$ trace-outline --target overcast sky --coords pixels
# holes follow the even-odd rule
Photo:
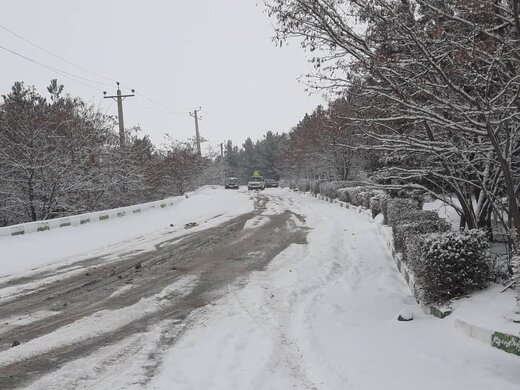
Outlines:
[[[272,42],[273,28],[260,0],[164,0],[160,1],[116,0],[55,0],[39,1],[18,0],[3,2],[0,25],[53,53],[96,74],[86,72],[34,47],[0,28],[0,45],[32,59],[88,80],[70,79],[0,49],[0,94],[7,94],[14,81],[21,80],[43,93],[51,78],[58,78],[70,94],[101,106],[104,111],[116,115],[117,104],[109,99],[103,99],[102,91],[116,92],[115,79],[128,88],[134,88],[141,95],[125,100],[124,107],[125,128],[140,124],[144,134],[149,134],[156,145],[162,143],[165,132],[179,140],[184,140],[194,135],[194,122],[187,112],[202,106],[200,131],[213,147],[228,138],[241,145],[247,137],[258,139],[267,131],[286,132],[324,100],[318,95],[309,95],[298,78],[311,70],[305,54],[295,42],[281,49]]]

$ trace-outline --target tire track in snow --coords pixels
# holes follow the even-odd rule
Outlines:
[[[301,366],[302,352],[296,342],[289,337],[284,329],[284,325],[278,322],[272,314],[272,313],[265,309],[264,304],[256,309],[263,315],[254,314],[254,310],[250,310],[235,291],[232,295],[235,301],[256,325],[272,337],[276,342],[275,344],[283,362],[289,369],[293,378],[303,386],[302,389],[311,390],[317,390],[318,388],[307,376],[305,369]],[[278,365],[278,360],[273,360],[270,365],[273,368]],[[262,384],[258,384],[253,388],[258,389],[262,388]],[[259,378],[257,382],[262,382],[264,378]]]

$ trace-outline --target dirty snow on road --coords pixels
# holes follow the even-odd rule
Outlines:
[[[205,187],[192,193],[174,198],[174,206],[126,216],[122,218],[92,223],[74,227],[69,227],[26,235],[0,238],[0,282],[7,280],[11,273],[19,278],[21,272],[30,273],[30,269],[36,269],[41,273],[43,265],[48,265],[48,269],[53,270],[66,264],[76,262],[88,255],[114,255],[134,249],[144,250],[153,249],[155,243],[160,242],[164,233],[177,232],[182,235],[186,223],[197,223],[195,230],[211,227],[237,216],[253,210],[253,201],[249,196],[233,191],[228,191],[218,188]]]
[[[275,189],[254,193],[217,190],[208,188],[199,193],[212,205],[210,199],[229,196],[233,201],[226,207],[216,200],[214,212],[209,206],[198,227],[204,233],[203,223],[211,216],[244,214],[241,231],[229,236],[229,242],[216,243],[196,261],[197,267],[171,285],[126,306],[101,311],[77,320],[53,331],[63,343],[81,342],[99,333],[97,328],[125,326],[133,317],[160,310],[189,296],[190,302],[197,301],[186,317],[158,316],[156,322],[139,322],[138,330],[107,343],[102,343],[71,360],[57,360],[52,368],[25,387],[32,389],[350,389],[356,390],[417,389],[518,389],[520,374],[518,357],[491,348],[465,336],[448,318],[441,320],[423,314],[395,267],[377,227],[366,215],[283,189]],[[50,333],[0,353],[0,368],[17,359],[55,347]],[[218,278],[223,284],[213,282],[218,294],[205,291],[207,273],[217,273],[220,266],[232,267]],[[156,231],[144,232],[143,240],[161,248],[161,236]],[[403,308],[415,313],[414,322],[398,322],[395,317]],[[266,263],[247,272],[232,272],[244,262],[254,263],[257,259]],[[109,301],[121,299],[133,288],[124,285],[110,294]],[[59,317],[40,307],[34,316],[45,319]],[[268,255],[269,244],[278,246],[282,250]],[[260,205],[255,213],[249,213],[254,199]],[[24,294],[23,289],[9,286],[13,293]],[[184,210],[184,223],[194,219]],[[114,248],[116,253],[126,246],[119,242]],[[157,221],[164,224],[168,219],[157,214]],[[203,268],[204,262],[214,263],[214,268]],[[72,268],[76,261],[64,258]],[[225,252],[226,245],[237,254]],[[216,217],[213,227],[222,223]],[[55,278],[50,271],[46,278]],[[225,262],[218,257],[226,254]],[[67,271],[74,274],[77,267]]]

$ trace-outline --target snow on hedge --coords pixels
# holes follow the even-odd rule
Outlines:
[[[488,255],[489,244],[485,232],[475,229],[466,231],[449,231],[445,233],[417,235],[415,239],[406,245],[406,256],[408,263],[414,274],[416,282],[420,289],[422,299],[427,303],[444,303],[454,298],[461,297],[475,290],[482,289],[488,285],[490,277],[491,265]]]

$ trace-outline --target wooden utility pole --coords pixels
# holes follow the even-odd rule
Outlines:
[[[224,143],[220,143],[221,153],[221,177],[223,185],[225,186],[225,182],[224,165],[224,154],[223,147]]]
[[[118,105],[118,112],[119,130],[120,144],[120,148],[124,148],[125,144],[124,122],[123,115],[123,108],[122,101],[126,98],[135,96],[134,94],[135,90],[133,89],[131,90],[132,94],[122,95],[119,85],[121,84],[117,81],[117,94],[110,96],[106,96],[107,92],[105,91],[102,93],[105,95],[104,98],[110,98],[116,100]]]
[[[191,115],[190,116],[194,117],[195,121],[196,138],[197,148],[198,155],[201,156],[200,133],[199,135],[198,119],[199,120],[203,118],[198,115],[198,111],[202,110],[201,109],[199,106],[199,109],[189,113]]]

